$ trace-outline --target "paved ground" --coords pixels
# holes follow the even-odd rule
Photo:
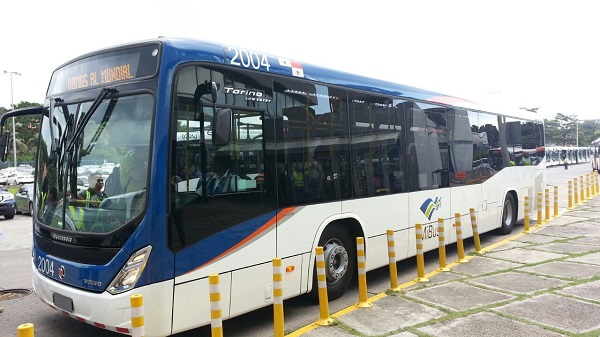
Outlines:
[[[600,195],[589,199],[538,227],[534,227],[536,220],[532,219],[531,233],[519,233],[497,244],[484,248],[484,254],[469,253],[467,263],[452,263],[448,272],[433,272],[426,275],[430,282],[424,283],[410,282],[400,285],[396,291],[388,291],[369,298],[372,308],[351,307],[333,314],[333,325],[328,326],[310,325],[287,335],[304,337],[383,336],[403,337],[414,336],[487,336],[548,336],[600,336]]]

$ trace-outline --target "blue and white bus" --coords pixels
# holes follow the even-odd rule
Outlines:
[[[446,218],[447,244],[457,241],[451,221],[455,212],[467,215],[470,207],[477,210],[480,231],[510,233],[517,220],[523,217],[523,199],[543,190],[545,163],[543,122],[519,112],[485,111],[469,101],[417,88],[349,74],[241,48],[192,40],[160,38],[96,51],[66,62],[52,73],[44,106],[5,113],[0,122],[3,126],[8,117],[34,113],[41,114],[39,148],[36,163],[36,202],[34,218],[33,279],[35,291],[45,304],[76,319],[114,331],[131,334],[129,299],[132,294],[144,295],[147,336],[164,336],[210,324],[208,275],[220,273],[224,319],[230,318],[273,303],[272,258],[281,257],[286,270],[283,281],[284,299],[315,291],[314,247],[324,246],[329,300],[341,296],[356,275],[356,237],[365,237],[368,271],[388,264],[387,229],[394,231],[398,260],[416,255],[415,223],[422,223],[425,229],[424,250],[438,249],[437,218]],[[88,187],[92,196],[97,183],[105,183],[106,198],[97,200],[77,192],[77,175],[95,177]],[[79,166],[89,162],[114,163],[115,170],[103,179]],[[0,142],[1,155],[6,158],[9,133],[4,127]],[[464,236],[472,236],[470,228],[463,228]]]

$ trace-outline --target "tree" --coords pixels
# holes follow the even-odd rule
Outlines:
[[[577,137],[576,133],[577,127],[577,115],[572,115],[568,116],[561,113],[558,113],[553,121],[545,120],[546,132],[546,144],[553,144],[557,146],[575,146]]]

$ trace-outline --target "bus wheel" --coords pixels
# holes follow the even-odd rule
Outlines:
[[[516,210],[515,201],[513,195],[509,193],[507,194],[503,205],[501,225],[499,229],[500,233],[505,235],[510,234],[515,224],[516,220]]]
[[[325,268],[327,286],[328,300],[333,300],[342,296],[350,283],[355,273],[356,267],[356,244],[353,240],[353,237],[344,226],[334,225],[330,225],[324,231],[319,241],[319,246],[323,247],[324,252]],[[318,290],[316,269],[316,265],[313,277],[313,288],[311,292],[311,297],[318,300]]]

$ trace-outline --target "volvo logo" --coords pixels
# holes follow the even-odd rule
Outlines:
[[[65,267],[62,265],[61,265],[58,270],[58,275],[61,280],[64,279],[65,275]]]

